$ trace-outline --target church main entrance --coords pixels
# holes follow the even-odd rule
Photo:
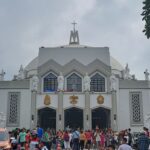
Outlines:
[[[105,108],[100,107],[100,108],[93,109],[92,112],[92,129],[95,129],[96,127],[97,126],[102,129],[106,128],[110,128],[110,124],[111,126],[110,121],[110,110]]]
[[[41,127],[44,129],[51,128],[49,129],[54,128],[55,130],[56,126],[56,110],[49,108],[44,108],[39,110],[38,111],[38,123],[40,126]]]
[[[74,108],[67,109],[64,111],[65,119],[65,125],[64,123],[65,127],[70,126],[68,127],[73,129],[76,128],[83,128],[83,110],[78,108],[72,107]]]

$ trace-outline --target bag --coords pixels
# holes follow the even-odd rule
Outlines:
[[[70,135],[66,134],[64,136],[64,141],[69,141],[69,136]]]

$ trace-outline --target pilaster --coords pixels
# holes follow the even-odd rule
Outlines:
[[[59,130],[59,129],[63,130],[64,128],[64,117],[63,104],[63,92],[59,92],[58,95],[58,106],[56,114],[57,115],[56,118],[56,129]]]
[[[114,131],[118,131],[118,122],[117,109],[117,100],[116,91],[112,91],[112,105],[111,118],[111,126]]]
[[[36,105],[36,96],[37,92],[35,91],[31,91],[31,113],[30,126],[31,129],[35,128],[37,124],[37,118]]]
[[[90,93],[89,92],[85,92],[85,103],[84,116],[84,129],[86,130],[91,129],[91,115],[90,102]]]

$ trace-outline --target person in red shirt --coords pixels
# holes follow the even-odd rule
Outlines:
[[[37,144],[39,144],[39,138],[38,138],[36,133],[33,133],[30,140],[31,140],[30,145],[30,149],[34,149]]]
[[[29,146],[31,137],[30,130],[27,130],[25,139],[26,139],[25,149],[29,149]]]
[[[105,145],[105,135],[103,131],[102,131],[100,135],[100,145],[101,149],[104,149]]]
[[[86,133],[85,131],[86,141],[87,139],[86,146],[87,144],[87,149],[90,150],[91,144],[92,135],[90,130],[89,129]]]

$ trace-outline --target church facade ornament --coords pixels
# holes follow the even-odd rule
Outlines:
[[[104,97],[101,95],[100,94],[97,98],[97,103],[99,104],[103,104],[104,102]]]
[[[45,105],[50,105],[51,103],[51,97],[49,95],[45,95],[44,102]]]
[[[6,73],[5,73],[3,69],[2,70],[0,74],[0,81],[4,81],[4,77]]]
[[[149,73],[147,68],[144,72],[145,76],[145,80],[148,81],[149,81],[149,77],[150,73]]]
[[[70,103],[74,105],[78,103],[78,96],[73,95],[69,97],[70,101]]]
[[[77,23],[75,21],[71,24],[73,24],[73,30],[71,30],[70,35],[70,40],[69,44],[78,44],[79,46],[79,35],[77,30],[75,30],[75,26]]]
[[[61,71],[60,74],[57,79],[58,83],[58,87],[57,91],[62,92],[60,91],[64,91],[64,77]]]

